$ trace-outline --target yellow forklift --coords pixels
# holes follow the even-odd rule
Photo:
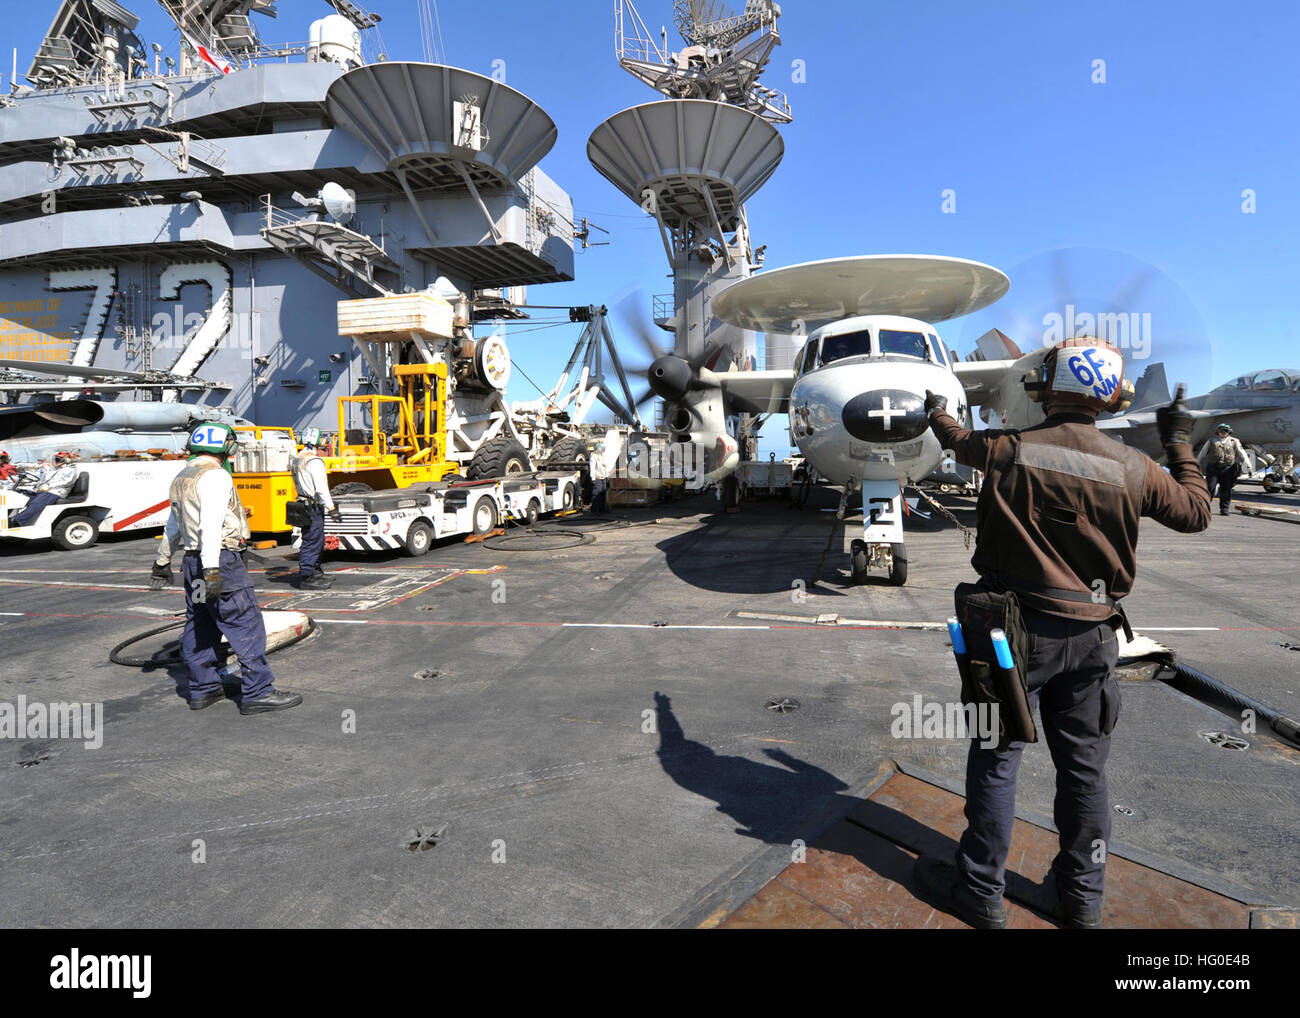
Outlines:
[[[338,401],[338,437],[330,455],[323,457],[332,492],[341,494],[406,487],[413,484],[461,479],[459,463],[446,460],[447,366],[442,363],[395,364],[391,369],[399,394],[342,397]]]

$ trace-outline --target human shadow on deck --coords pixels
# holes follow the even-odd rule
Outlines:
[[[957,846],[953,839],[890,805],[847,793],[848,784],[829,772],[779,749],[762,750],[772,765],[741,756],[720,754],[707,744],[688,739],[667,695],[654,693],[660,742],[658,758],[666,774],[685,790],[717,802],[717,810],[737,820],[736,833],[771,844],[792,847],[797,839],[808,847],[849,856],[886,881],[904,889],[917,901],[900,909],[889,906],[890,926],[927,925],[929,909],[940,906],[920,889],[913,874],[914,856],[924,853],[951,859]],[[1047,890],[1008,868],[1007,897],[1040,910],[1047,908]]]
[[[684,789],[717,802],[719,811],[733,817],[739,825],[736,833],[774,844],[789,844],[798,838],[808,842],[821,833],[820,827],[809,830],[808,816],[842,816],[862,801],[857,796],[841,795],[849,786],[834,775],[777,748],[762,751],[775,764],[767,764],[736,755],[721,755],[708,745],[687,738],[666,694],[655,692],[655,698],[660,745],[657,754],[665,773]]]

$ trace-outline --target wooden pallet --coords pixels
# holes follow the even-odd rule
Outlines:
[[[429,293],[419,293],[337,302],[338,332],[341,337],[358,337],[373,341],[409,341],[411,332],[429,338],[452,338],[454,313],[450,303]]]

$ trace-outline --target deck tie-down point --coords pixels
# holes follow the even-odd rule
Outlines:
[[[437,846],[446,836],[448,824],[443,824],[434,828],[430,826],[416,827],[408,831],[403,844],[406,849],[411,852],[425,852]]]

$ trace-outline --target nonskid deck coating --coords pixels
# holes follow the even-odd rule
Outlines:
[[[278,715],[241,718],[230,704],[190,713],[175,692],[179,674],[108,665],[107,647],[183,605],[179,590],[154,595],[146,590],[152,539],[119,539],[75,555],[6,546],[0,572],[6,642],[0,700],[102,701],[107,722],[102,750],[56,740],[0,746],[0,847],[11,861],[0,881],[13,925],[695,925],[725,887],[737,905],[783,869],[795,840],[811,845],[862,803],[855,793],[889,758],[948,779],[960,776],[965,744],[889,737],[890,705],[915,696],[951,699],[956,675],[941,634],[751,621],[738,613],[932,621],[950,614],[952,585],[972,574],[958,533],[918,522],[909,533],[912,573],[907,588],[849,586],[843,553],[854,527],[832,533],[831,514],[760,501],[726,516],[708,498],[620,513],[642,525],[600,531],[594,546],[533,554],[451,544],[418,561],[391,556],[332,558],[338,595],[376,583],[375,572],[454,571],[454,578],[372,611],[319,611],[319,634],[271,658],[279,685],[304,692],[304,706]],[[1160,685],[1127,686],[1110,769],[1113,799],[1132,811],[1116,818],[1115,840],[1196,871],[1183,876],[1249,889],[1253,904],[1297,902],[1297,754],[1261,736],[1244,753],[1219,750],[1197,734],[1232,721]],[[1300,712],[1288,642],[1300,641],[1281,526],[1263,519],[1216,518],[1209,533],[1186,538],[1147,524],[1131,613],[1139,627],[1212,626],[1218,631],[1164,634],[1192,663],[1293,714]],[[1022,768],[1020,808],[1050,815],[1052,767],[1041,747],[1031,747]],[[279,573],[294,566],[275,551],[256,583],[267,608],[296,596]],[[411,828],[447,824],[446,837],[429,853],[404,849]],[[773,714],[763,704],[781,696],[800,701],[795,713]],[[832,537],[819,583],[811,575]]]

